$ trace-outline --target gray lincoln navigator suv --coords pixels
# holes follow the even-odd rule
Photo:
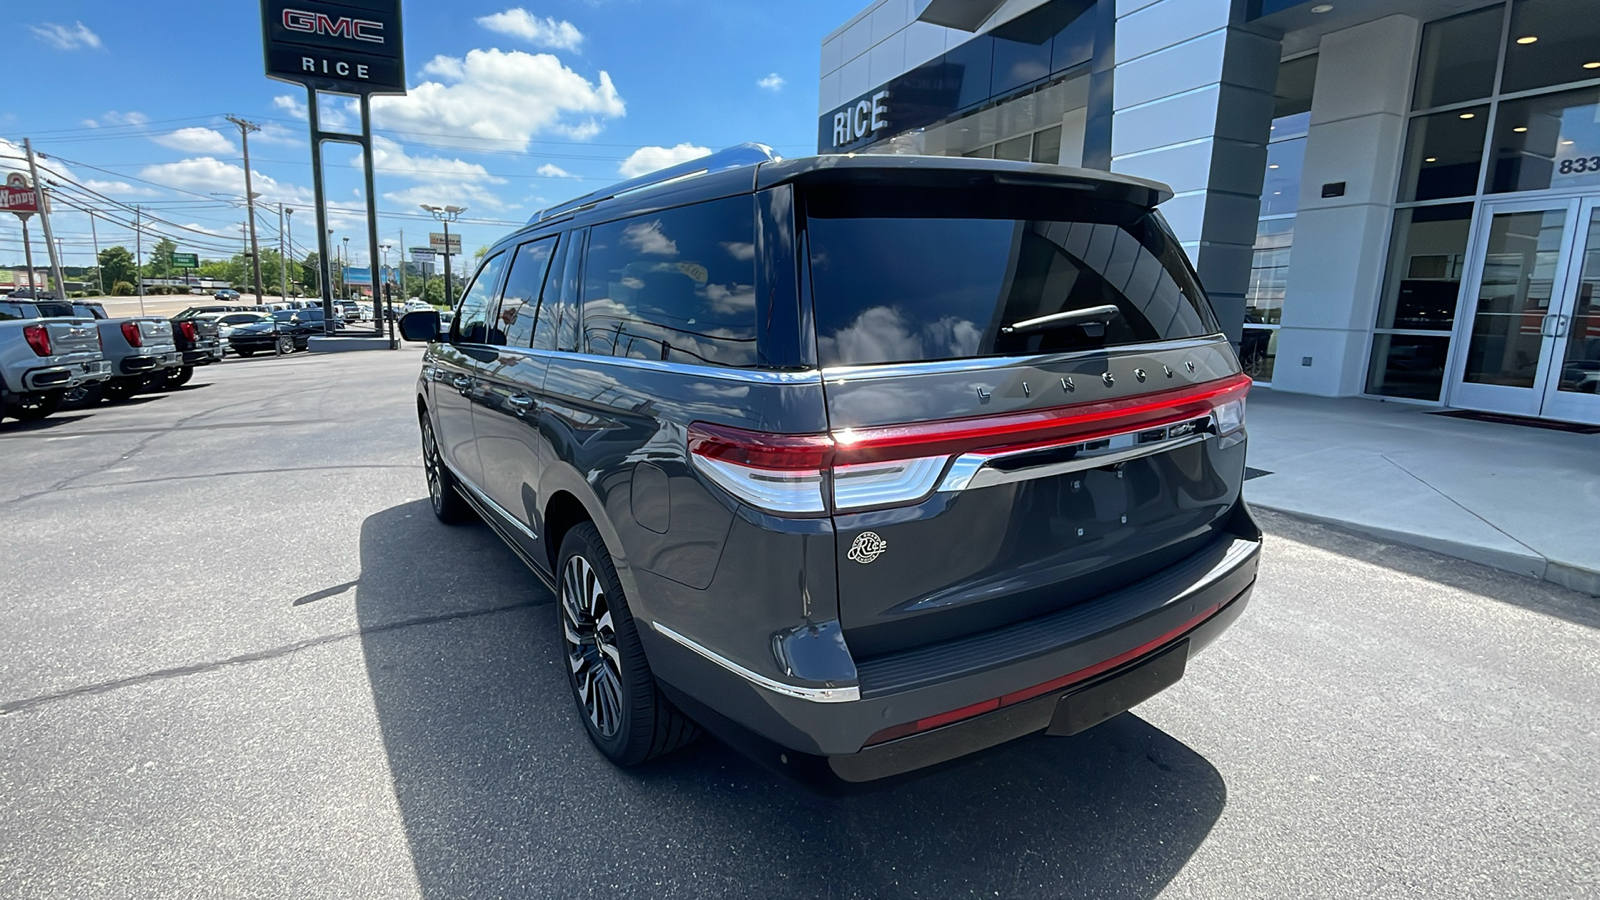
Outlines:
[[[906,772],[1033,733],[1073,734],[1128,709],[1180,679],[1188,661],[1243,612],[1255,580],[1261,535],[1243,501],[1246,379],[1185,256],[1155,207],[1171,195],[1162,184],[1099,172],[993,160],[876,155],[781,159],[747,144],[547,209],[487,253],[443,334],[436,312],[409,313],[401,324],[408,339],[429,341],[416,396],[432,509],[446,523],[480,515],[556,594],[561,643],[577,708],[593,741],[613,762],[630,766],[686,743],[704,727],[776,769],[855,782]]]

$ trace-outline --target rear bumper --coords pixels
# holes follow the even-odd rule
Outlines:
[[[120,364],[120,375],[131,376],[149,374],[164,369],[178,366],[182,364],[182,355],[175,349],[170,351],[125,357]]]
[[[24,389],[29,391],[68,390],[87,384],[105,380],[111,376],[111,364],[103,359],[86,362],[48,366],[30,370],[24,374],[22,381]]]
[[[219,341],[199,342],[192,347],[181,350],[182,366],[204,365],[223,359],[223,348]]]
[[[1178,564],[1100,598],[1006,628],[858,662],[858,685],[838,685],[831,695],[796,696],[757,682],[683,643],[683,635],[664,636],[658,623],[647,645],[652,664],[671,695],[729,741],[772,757],[767,762],[813,755],[813,763],[847,782],[872,780],[944,761],[1047,728],[1061,696],[1086,689],[1183,643],[1190,657],[1209,644],[1240,615],[1248,601],[1259,564],[1260,535],[1224,536]],[[924,725],[909,737],[892,736],[920,722]]]

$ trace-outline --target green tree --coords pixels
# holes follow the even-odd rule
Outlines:
[[[443,280],[437,276],[428,280],[425,286],[418,296],[424,301],[434,305],[443,305],[444,299]]]
[[[174,272],[171,262],[171,256],[177,249],[177,245],[170,239],[163,237],[155,245],[151,252],[145,270],[147,277],[156,278],[167,278],[174,277]]]
[[[309,252],[300,264],[300,282],[304,287],[305,292],[309,295],[320,296],[320,258],[316,252]]]
[[[103,249],[98,256],[98,262],[106,284],[112,286],[122,282],[133,283],[138,279],[137,267],[132,253],[125,247],[119,245]]]

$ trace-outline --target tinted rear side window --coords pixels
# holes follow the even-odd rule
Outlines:
[[[820,364],[827,366],[1050,353],[1200,336],[1217,332],[1215,319],[1174,238],[1152,211],[1103,201],[1075,202],[1056,191],[1040,191],[1043,196],[975,199],[963,191],[923,191],[914,196],[885,190],[880,195],[837,204],[824,197],[810,206],[807,222]],[[1117,314],[1060,320],[1046,327],[1007,333],[1004,328],[1045,315],[1113,305]]]
[[[594,354],[698,364],[750,367],[756,364],[755,226],[753,198],[742,195],[592,227],[584,277],[581,347]]]
[[[539,298],[556,242],[554,236],[520,245],[511,266],[503,293],[495,327],[502,332],[499,336],[492,332],[490,342],[515,347],[530,347],[539,305]]]
[[[39,317],[28,305],[13,303],[0,303],[0,320],[17,320]]]

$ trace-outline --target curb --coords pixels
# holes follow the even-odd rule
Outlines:
[[[1592,596],[1600,597],[1600,572],[1564,563],[1554,562],[1539,554],[1518,554],[1483,546],[1369,525],[1358,521],[1330,517],[1255,501],[1248,501],[1250,506],[1326,525],[1333,526],[1390,542],[1418,548],[1546,582]]]

